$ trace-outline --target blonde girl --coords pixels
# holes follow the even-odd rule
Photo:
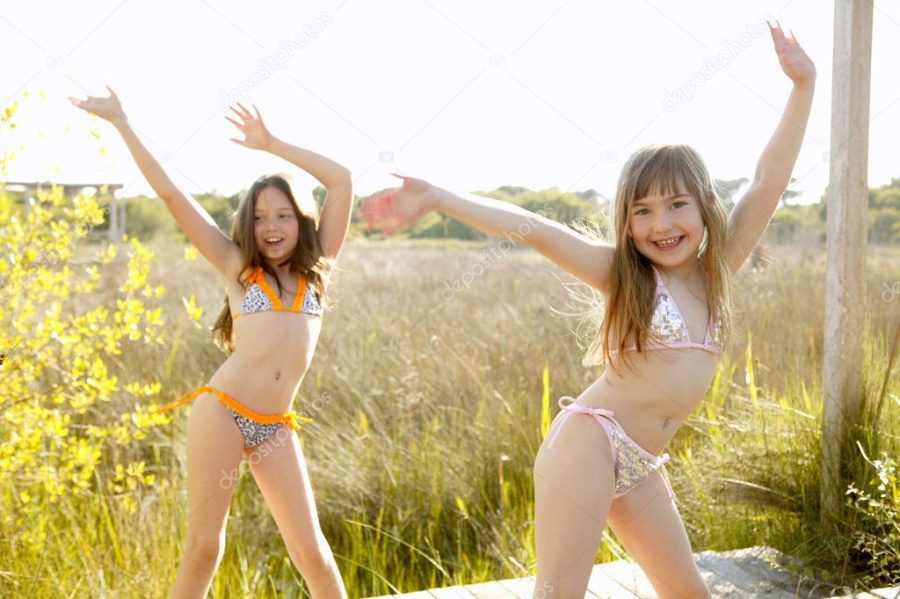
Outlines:
[[[781,68],[794,84],[783,114],[758,163],[752,184],[729,216],[722,207],[702,159],[688,146],[656,146],[644,148],[631,155],[620,176],[615,199],[614,247],[594,241],[564,226],[510,204],[475,196],[460,196],[421,180],[403,177],[403,187],[381,191],[363,202],[363,218],[389,232],[413,222],[428,211],[437,211],[493,235],[518,238],[605,296],[606,314],[590,353],[604,357],[610,367],[576,399],[561,398],[561,410],[539,450],[534,467],[535,501],[536,597],[584,597],[603,530],[607,524],[648,577],[660,597],[706,597],[710,595],[693,559],[691,547],[666,474],[664,450],[685,419],[702,401],[730,331],[730,280],[760,239],[786,187],[801,146],[813,96],[815,67],[796,41],[777,25],[769,26]]]

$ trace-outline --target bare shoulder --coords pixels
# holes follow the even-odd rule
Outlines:
[[[603,295],[605,300],[608,300],[611,280],[615,262],[615,247],[597,240],[594,243],[597,262],[596,273],[597,271],[597,280],[593,286]]]
[[[236,252],[228,257],[222,264],[219,273],[221,277],[227,293],[230,295],[233,290],[241,289],[241,282],[242,276],[245,276],[245,270],[243,257],[240,252]]]

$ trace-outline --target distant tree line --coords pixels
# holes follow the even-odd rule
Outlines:
[[[571,224],[580,223],[598,231],[608,231],[610,224],[610,200],[592,189],[584,191],[561,191],[556,188],[533,190],[522,187],[504,186],[489,192],[475,192],[480,195],[510,202],[559,222]],[[790,188],[784,194],[769,229],[769,239],[776,243],[791,243],[801,239],[824,241],[827,229],[827,190],[816,204],[794,204],[790,202],[800,193]],[[889,184],[870,189],[867,200],[868,216],[868,242],[878,244],[900,244],[900,178],[895,178]],[[126,198],[126,234],[143,239],[161,236],[184,238],[160,199],[144,196]],[[399,235],[411,239],[450,239],[478,240],[486,238],[484,234],[460,222],[433,212]],[[232,218],[241,194],[225,196],[214,193],[205,193],[194,196],[226,233],[230,234]],[[729,211],[733,206],[738,193],[747,183],[747,178],[716,181],[718,193]],[[350,234],[378,238],[381,232],[368,231],[355,212]],[[318,187],[312,193],[320,206],[326,196],[324,188]]]

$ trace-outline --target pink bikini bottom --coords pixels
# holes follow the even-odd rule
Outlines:
[[[574,414],[583,414],[592,416],[601,426],[605,432],[609,442],[614,466],[615,484],[615,499],[625,494],[656,471],[660,471],[670,499],[675,497],[664,465],[669,461],[669,454],[658,456],[649,453],[629,437],[622,427],[615,419],[612,411],[599,408],[590,408],[583,406],[570,397],[562,397],[558,403],[562,411],[553,426],[555,428],[549,441],[548,448],[552,446],[566,421]]]

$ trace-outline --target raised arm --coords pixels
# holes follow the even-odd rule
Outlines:
[[[760,157],[752,183],[729,217],[726,260],[731,271],[736,272],[753,250],[768,224],[789,181],[802,143],[812,103],[816,73],[814,65],[793,36],[787,37],[778,24],[770,27],[776,53],[782,69],[794,84],[782,117]]]
[[[516,243],[523,243],[536,250],[577,278],[602,291],[606,291],[612,264],[613,248],[579,234],[568,227],[552,220],[509,203],[470,194],[460,195],[432,185],[420,179],[403,177],[403,187],[384,190],[366,199],[362,208],[363,219],[371,226],[381,226],[387,234],[410,224],[430,211],[437,211],[494,236],[506,238]]]
[[[327,191],[327,197],[321,211],[318,233],[321,246],[326,257],[336,258],[342,248],[349,227],[353,197],[351,176],[349,170],[336,162],[316,153],[288,143],[272,135],[267,129],[257,108],[253,106],[255,115],[242,105],[238,104],[230,109],[237,118],[225,117],[245,135],[243,140],[234,138],[231,140],[245,147],[267,151],[288,161],[307,172],[320,182]]]
[[[135,162],[154,191],[164,203],[188,238],[223,277],[230,278],[237,276],[241,260],[240,251],[230,238],[223,233],[209,214],[189,195],[184,193],[174,184],[158,162],[140,140],[130,125],[119,100],[113,90],[107,87],[110,95],[106,97],[69,98],[75,106],[109,121],[117,130],[126,144]]]

